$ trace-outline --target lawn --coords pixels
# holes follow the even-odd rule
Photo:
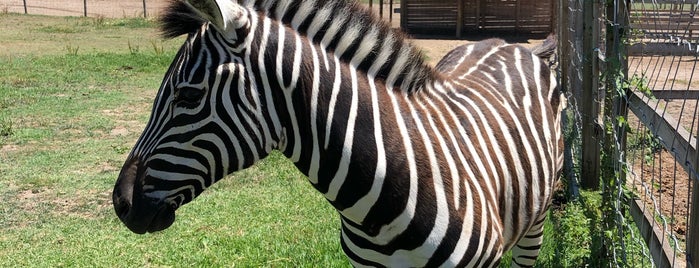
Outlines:
[[[339,221],[337,214],[285,157],[275,153],[252,168],[232,175],[213,186],[195,201],[178,210],[176,223],[169,229],[155,234],[136,235],[127,230],[115,217],[111,204],[111,190],[122,164],[148,118],[153,97],[166,70],[182,40],[163,41],[157,35],[156,25],[151,21],[139,19],[69,18],[0,14],[0,120],[0,267],[54,267],[67,266],[90,267],[183,267],[191,266],[349,267],[339,245]],[[577,267],[589,260],[590,245],[588,223],[579,207],[574,202],[557,208],[546,226],[547,237],[539,266]]]
[[[153,266],[300,266],[315,264],[331,267],[348,266],[339,246],[339,222],[334,211],[285,158],[277,153],[253,168],[230,177],[214,186],[195,202],[179,210],[177,223],[166,232],[141,236],[133,234],[118,221],[111,206],[111,191],[120,167],[147,120],[153,96],[181,40],[165,42],[158,38],[154,23],[148,21],[42,17],[6,14],[0,16],[3,34],[9,36],[0,57],[0,197],[0,230],[0,267],[25,266],[122,266],[126,267]],[[39,39],[46,49],[25,44]]]

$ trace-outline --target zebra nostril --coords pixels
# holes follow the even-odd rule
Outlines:
[[[119,218],[120,219],[125,219],[131,209],[131,200],[123,195],[121,190],[120,187],[114,187],[114,191],[112,194],[112,202],[114,206],[114,210]]]
[[[127,216],[130,210],[131,206],[130,201],[123,197],[118,189],[115,189],[113,196],[113,205],[116,213],[120,219],[125,219]]]
[[[130,157],[125,163],[114,186],[112,200],[113,198],[113,205],[116,213],[121,220],[125,220],[131,209],[133,203],[134,193],[134,186],[139,176],[138,172],[139,170],[139,162],[137,158]]]

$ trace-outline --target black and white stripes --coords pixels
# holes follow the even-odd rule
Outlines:
[[[284,153],[339,212],[342,218],[342,246],[354,266],[492,266],[498,263],[503,252],[513,248],[513,263],[523,266],[533,265],[542,237],[543,223],[562,161],[562,140],[558,117],[563,105],[555,82],[545,63],[525,48],[495,40],[466,45],[452,51],[434,68],[427,66],[418,50],[400,33],[393,30],[356,2],[333,0],[276,0],[254,1],[207,0],[186,2],[174,1],[163,17],[163,30],[166,36],[190,35],[164,78],[150,121],[125,164],[114,191],[114,204],[118,215],[132,231],[140,233],[165,229],[174,221],[174,211],[227,174],[248,167],[275,149]]]

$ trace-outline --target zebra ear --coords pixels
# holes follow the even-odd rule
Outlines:
[[[248,11],[234,0],[187,0],[187,3],[193,7],[202,17],[210,22],[221,32],[227,34],[230,39],[237,40],[238,38],[237,33],[239,29],[249,27],[249,22]]]

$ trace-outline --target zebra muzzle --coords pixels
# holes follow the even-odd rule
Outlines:
[[[113,205],[116,213],[120,220],[133,232],[139,234],[143,234],[147,232],[154,232],[164,230],[174,223],[176,206],[173,204],[169,204],[163,200],[157,200],[144,195],[143,190],[144,168],[136,158],[129,158],[125,163],[116,182],[113,192]]]

